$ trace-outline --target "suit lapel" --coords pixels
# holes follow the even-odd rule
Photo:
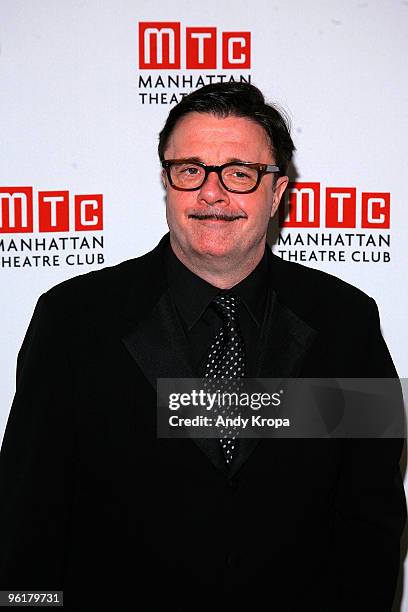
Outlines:
[[[306,355],[317,334],[317,332],[285,305],[281,303],[275,290],[271,288],[268,300],[269,306],[266,310],[266,315],[260,341],[257,369],[257,378],[279,378],[294,377],[298,375]]]
[[[192,369],[188,342],[168,291],[166,290],[147,316],[134,327],[122,339],[129,352],[156,392],[158,378],[196,378]],[[193,442],[201,449],[216,468],[227,475],[228,471],[218,439],[191,438]]]
[[[291,310],[279,301],[276,291],[271,287],[268,293],[267,304],[258,347],[258,358],[256,373],[256,378],[274,378],[279,379],[297,376],[303,363],[307,353],[316,336],[317,332],[301,319]],[[234,456],[231,466],[232,475],[236,473],[248,459],[260,441],[258,438],[242,438],[239,442],[239,452]]]
[[[189,348],[184,332],[173,305],[168,291],[165,291],[150,313],[129,333],[122,339],[127,348],[152,386],[156,390],[157,378],[190,378],[194,376],[189,358]]]

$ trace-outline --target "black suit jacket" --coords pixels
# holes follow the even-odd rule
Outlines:
[[[399,565],[399,541],[405,518],[405,501],[399,468],[402,440],[351,440],[305,439],[241,440],[240,451],[230,470],[225,467],[216,440],[159,440],[156,435],[156,378],[192,376],[187,343],[168,293],[163,261],[168,234],[153,251],[139,258],[71,279],[49,290],[39,300],[18,357],[16,393],[4,437],[0,465],[0,589],[63,589],[66,608],[77,610],[99,610],[105,603],[112,609],[183,610],[224,609],[224,600],[240,609],[290,611],[387,610],[391,608]],[[334,277],[272,256],[271,314],[264,330],[257,375],[261,377],[391,377],[397,374],[381,334],[376,303],[365,294]]]

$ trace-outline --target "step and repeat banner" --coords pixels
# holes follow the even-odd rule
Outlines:
[[[378,302],[384,335],[401,378],[408,376],[407,334],[408,194],[405,153],[408,136],[408,86],[406,76],[408,2],[397,0],[308,0],[208,1],[204,3],[129,0],[2,0],[0,4],[1,145],[0,184],[0,276],[1,280],[0,411],[0,441],[3,434],[14,391],[16,357],[36,302],[42,292],[67,278],[138,256],[154,247],[167,228],[157,152],[158,134],[171,107],[195,87],[222,81],[247,81],[256,85],[288,114],[297,151],[291,171],[291,183],[283,206],[271,225],[270,238],[275,253],[283,258],[329,272],[361,288]],[[408,611],[408,598],[401,608]]]

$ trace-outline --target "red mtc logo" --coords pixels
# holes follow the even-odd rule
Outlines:
[[[76,231],[91,231],[103,229],[103,194],[79,195],[74,195],[74,227],[71,228],[69,204],[69,191],[61,191],[38,191],[38,232],[63,232],[72,229]],[[0,187],[0,233],[30,233],[34,231],[33,190],[32,187]]]
[[[320,215],[321,211],[320,192],[320,183],[314,182],[297,182],[289,184],[288,192],[286,198],[286,205],[280,209],[280,227],[308,228],[321,226]],[[324,223],[325,228],[357,228],[357,206],[356,187],[327,187],[325,193],[324,212],[325,216]],[[361,205],[359,209],[360,227],[374,229],[390,228],[390,193],[372,192],[361,192]]]
[[[139,22],[139,69],[173,69],[177,70],[181,68],[181,29],[180,22]],[[185,32],[185,69],[217,69],[217,27],[186,27]],[[222,69],[235,69],[250,68],[251,62],[251,39],[250,32],[222,32]]]

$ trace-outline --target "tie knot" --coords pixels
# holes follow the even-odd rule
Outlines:
[[[235,295],[227,294],[222,294],[215,297],[213,301],[214,304],[223,319],[226,323],[230,323],[234,321],[237,317],[238,303],[238,299]]]

